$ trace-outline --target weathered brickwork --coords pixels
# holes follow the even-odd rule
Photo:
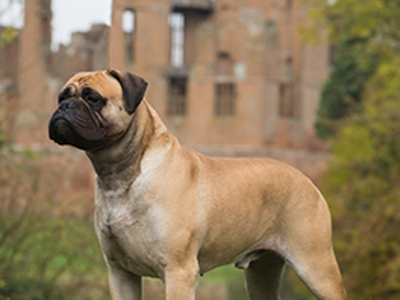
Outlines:
[[[260,146],[273,144],[284,147],[306,147],[315,140],[313,128],[321,85],[327,76],[329,60],[329,45],[303,45],[296,30],[306,15],[306,8],[295,1],[267,0],[169,1],[141,1],[115,0],[113,6],[113,25],[110,32],[110,67],[127,68],[142,75],[150,81],[149,99],[174,133],[187,143],[196,146]],[[169,19],[171,12],[181,13],[184,17],[182,63],[175,67],[171,53],[175,47],[171,34],[172,29]],[[120,22],[126,10],[133,11],[135,16],[133,62],[128,65],[126,49],[119,47],[125,36]],[[185,109],[168,108],[171,103],[168,94],[179,88],[175,95],[185,93]],[[225,101],[225,114],[219,112],[217,102],[222,97]],[[176,82],[185,83],[187,87],[175,86]]]
[[[329,68],[329,45],[303,45],[298,34],[298,26],[305,20],[307,11],[305,6],[293,0],[114,0],[112,7],[112,26],[94,25],[90,31],[85,33],[73,33],[71,45],[61,45],[57,53],[51,53],[51,0],[26,0],[25,17],[25,27],[12,47],[19,48],[18,55],[11,63],[18,64],[13,68],[7,65],[7,70],[18,70],[11,76],[14,83],[13,110],[14,118],[8,134],[14,141],[22,143],[47,143],[46,121],[56,104],[55,98],[58,88],[75,71],[114,68],[130,70],[146,78],[150,84],[147,97],[171,130],[183,143],[200,148],[215,149],[222,147],[256,148],[271,145],[286,148],[305,148],[315,145],[314,122],[321,85],[327,76]],[[133,23],[129,31],[123,28],[123,21],[128,13]],[[2,92],[2,104],[8,98]]]

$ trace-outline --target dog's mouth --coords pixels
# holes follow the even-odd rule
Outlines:
[[[55,142],[60,145],[71,145],[84,150],[82,146],[79,135],[75,127],[71,121],[66,117],[55,113],[50,121],[49,126],[49,138]]]
[[[63,145],[68,144],[68,137],[70,137],[73,135],[73,131],[70,125],[70,122],[63,116],[61,116],[56,112],[51,119],[49,125],[49,138],[58,144]]]
[[[50,139],[60,145],[70,145],[82,150],[87,151],[102,146],[106,138],[103,130],[90,122],[87,117],[67,114],[57,110],[53,115],[49,123],[48,132]]]

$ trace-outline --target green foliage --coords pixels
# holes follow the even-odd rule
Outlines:
[[[94,280],[100,280],[104,284],[101,288],[104,296],[108,294],[105,285],[106,273],[104,265],[91,222],[68,218],[59,219],[31,216],[24,220],[20,220],[19,217],[12,218],[8,216],[2,223],[1,231],[4,242],[0,248],[0,297],[15,299],[70,299],[80,294],[80,299],[92,299],[90,295],[81,295],[81,288],[86,287],[88,292],[91,283],[87,277],[95,276]]]
[[[311,40],[310,35],[316,39],[321,36],[321,28],[325,28],[327,40],[336,48],[334,59],[334,69],[324,87],[322,92],[316,127],[318,134],[322,137],[327,137],[335,133],[341,120],[352,112],[363,99],[363,93],[370,77],[374,75],[381,64],[385,64],[388,59],[392,59],[394,54],[400,50],[400,21],[398,17],[400,13],[400,1],[384,0],[368,0],[362,1],[350,0],[323,1],[319,0],[302,0],[309,6],[309,15],[313,20],[302,26],[301,31],[306,40]]]
[[[0,26],[0,50],[5,46],[8,44],[12,43],[14,39],[18,36],[19,32],[19,30],[11,26]],[[8,0],[8,7],[3,6],[4,10],[0,12],[0,20],[3,14],[4,16],[8,11],[14,2],[15,3],[20,3],[22,6],[22,1],[20,0]]]
[[[19,32],[18,30],[12,27],[6,27],[2,30],[0,30],[0,49],[1,49],[8,44],[12,43],[14,39],[18,36]]]
[[[368,41],[368,46],[363,50],[367,51],[390,52],[397,46],[400,39],[400,33],[397,29],[400,21],[398,17],[400,9],[400,2],[391,0],[365,0],[361,1],[357,0],[300,0],[307,5],[308,15],[307,22],[301,26],[301,32],[307,41],[314,41],[321,38],[321,28],[323,28],[330,42],[334,44],[339,44],[345,35],[348,40],[355,40],[359,39]]]
[[[364,88],[365,84],[376,68],[378,60],[377,55],[363,53],[363,48],[366,44],[366,40],[350,40],[346,37],[337,44],[334,59],[334,68],[323,88],[320,98],[320,103],[317,115],[316,129],[319,136],[325,138],[333,134],[340,120],[358,108]],[[362,62],[360,60],[361,55],[367,55],[370,57],[364,58]]]
[[[400,1],[384,0],[338,0],[330,6],[325,1],[313,0],[305,0],[309,3],[317,3],[313,12],[315,21],[310,27],[324,26],[327,30],[330,41],[339,47],[342,41],[351,41],[351,44],[344,44],[344,49],[351,52],[351,60],[343,62],[339,50],[336,57],[338,70],[333,72],[326,86],[329,86],[334,79],[346,87],[347,93],[338,90],[337,99],[333,101],[343,106],[345,117],[335,124],[336,135],[332,140],[333,162],[321,181],[322,190],[326,195],[334,216],[334,243],[350,299],[400,299],[400,240],[399,236],[400,220],[400,98],[399,88],[400,82]],[[330,102],[325,98],[332,97],[333,93],[323,94],[320,111],[326,114],[329,106],[323,102]],[[339,63],[343,63],[353,73],[341,81],[337,73],[341,70],[342,76],[346,76],[346,67],[342,67]],[[355,111],[353,103],[362,103]],[[352,95],[350,105],[347,104],[348,95]]]
[[[226,286],[227,294],[227,299],[234,300],[248,300],[247,294],[245,290],[245,286],[243,272],[237,269],[232,265],[228,265],[226,266],[220,267],[207,273],[202,277],[200,278],[199,283],[198,290],[202,289],[206,289],[211,287],[216,284],[222,284]]]
[[[389,64],[381,64],[376,74],[369,82],[363,110],[348,119],[339,133],[333,148],[335,161],[330,167],[323,180],[323,190],[327,193],[335,218],[335,241],[337,252],[341,262],[346,284],[351,294],[358,299],[398,299],[400,295],[400,248],[398,228],[400,228],[400,216],[398,212],[400,207],[400,96],[397,91],[400,84],[400,61],[393,61]]]
[[[19,278],[7,277],[0,281],[0,299],[3,300],[13,299],[14,300],[61,300],[66,299],[59,292],[55,291],[55,286],[49,283],[45,282],[33,282],[24,278],[18,277]]]
[[[13,151],[4,147],[0,153],[0,299],[24,300],[103,299],[108,299],[108,292],[106,282],[106,270],[94,231],[92,220],[88,217],[78,218],[66,210],[59,216],[62,205],[54,201],[57,193],[62,191],[62,186],[67,179],[59,180],[59,170],[48,165],[46,158],[31,150]]]

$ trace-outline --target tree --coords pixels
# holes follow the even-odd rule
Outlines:
[[[377,55],[370,54],[366,64],[361,64],[358,59],[359,55],[366,43],[366,40],[356,39],[350,39],[345,36],[342,40],[337,43],[334,58],[334,68],[328,79],[324,85],[320,97],[320,101],[319,108],[317,112],[317,116],[316,129],[319,136],[323,138],[331,136],[335,131],[341,120],[355,110],[357,110],[362,99],[362,95],[366,83],[375,70],[378,60]]]
[[[400,295],[400,239],[399,235],[400,221],[399,209],[400,208],[400,101],[397,89],[400,84],[400,64],[382,66],[379,72],[387,73],[375,77],[369,84],[368,95],[364,100],[363,110],[349,118],[342,127],[334,144],[333,152],[335,157],[335,161],[324,176],[322,189],[326,192],[334,214],[335,243],[341,263],[346,283],[350,293],[357,299],[397,299]]]
[[[339,121],[358,108],[358,104],[363,100],[362,95],[369,79],[375,72],[380,64],[385,64],[388,58],[400,49],[400,36],[398,16],[400,12],[400,2],[389,0],[367,0],[363,1],[349,0],[326,1],[320,0],[302,0],[308,4],[311,21],[301,28],[304,36],[310,40],[321,36],[321,28],[325,28],[327,40],[333,45],[336,50],[334,56],[334,69],[324,87],[321,95],[316,127],[318,134],[322,137],[326,137],[334,133]]]
[[[106,270],[95,234],[92,221],[92,199],[85,197],[83,193],[75,194],[71,191],[82,179],[76,167],[76,161],[44,152],[39,153],[29,149],[19,150],[11,145],[0,147],[0,300],[31,300],[40,299],[44,300],[81,299],[107,299]]]
[[[368,70],[369,66],[373,66],[372,72],[364,79],[361,73],[351,80],[362,82],[362,88],[358,94],[360,106],[343,117],[336,128],[337,134],[332,140],[332,149],[334,160],[321,181],[322,189],[326,195],[331,207],[334,219],[334,242],[350,298],[359,299],[398,299],[400,295],[400,239],[399,235],[400,221],[400,132],[400,17],[400,1],[382,0],[338,0],[332,5],[324,1],[308,0],[316,5],[313,10],[314,22],[311,27],[324,25],[333,44],[338,45],[345,40],[354,42],[347,49],[357,49],[356,55],[351,56],[354,60],[353,71],[358,67],[362,70]]]

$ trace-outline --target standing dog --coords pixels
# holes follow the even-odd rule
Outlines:
[[[95,228],[109,271],[109,284],[113,300],[141,299],[141,276],[149,276],[163,279],[167,300],[195,300],[195,289],[199,275],[219,266],[231,263],[244,270],[249,297],[253,300],[279,299],[279,286],[285,264],[289,263],[318,299],[340,300],[347,299],[331,242],[331,223],[329,209],[323,197],[314,185],[301,173],[288,165],[268,159],[227,159],[206,157],[180,144],[170,133],[147,101],[143,99],[147,84],[142,78],[127,72],[110,70],[75,74],[67,82],[59,96],[59,107],[52,116],[49,126],[49,137],[60,145],[68,144],[86,151],[97,174],[95,186]]]

